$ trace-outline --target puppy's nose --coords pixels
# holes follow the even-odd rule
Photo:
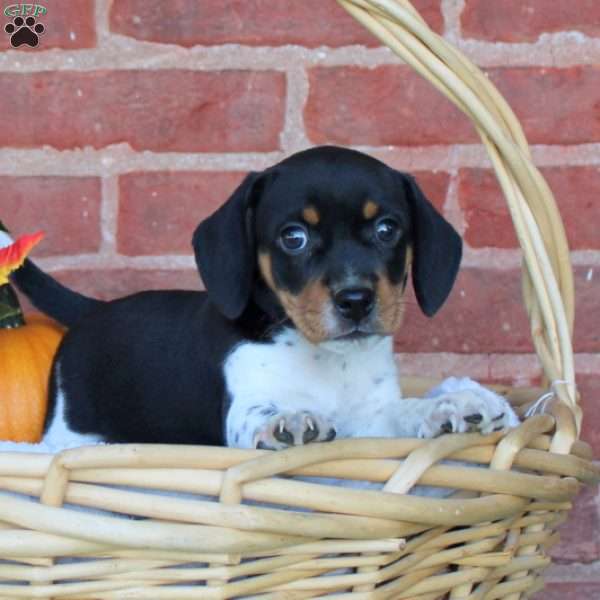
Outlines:
[[[357,322],[357,323],[369,315],[373,308],[374,304],[374,292],[368,288],[360,287],[362,288],[349,288],[338,291],[334,296],[334,301],[336,308],[340,315],[347,319]]]

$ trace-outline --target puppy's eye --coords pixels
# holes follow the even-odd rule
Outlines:
[[[297,254],[303,251],[306,247],[309,240],[309,236],[307,230],[302,226],[298,224],[286,225],[281,231],[279,240],[282,247],[285,251],[291,254]]]
[[[393,218],[385,217],[378,220],[375,224],[375,233],[378,241],[388,246],[393,246],[398,242],[401,232],[400,226]]]

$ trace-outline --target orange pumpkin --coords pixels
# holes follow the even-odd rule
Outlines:
[[[7,329],[0,329],[0,440],[8,440],[20,442],[37,442],[41,439],[47,406],[47,387],[52,360],[64,331],[54,322],[42,315],[27,316],[27,321],[24,325]]]
[[[47,387],[52,360],[63,334],[62,328],[49,319],[41,315],[34,315],[25,320],[17,297],[8,280],[9,273],[19,267],[32,247],[41,239],[42,233],[29,236],[25,236],[6,247],[0,249],[0,439],[21,442],[37,442],[41,439],[47,406]],[[3,226],[0,221],[0,231],[6,231]]]

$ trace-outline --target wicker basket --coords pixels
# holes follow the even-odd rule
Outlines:
[[[475,66],[426,26],[408,0],[339,0],[340,4],[471,117],[487,149],[508,203],[524,254],[523,289],[534,341],[549,390],[500,389],[523,416],[528,409],[544,408],[507,435],[452,434],[433,440],[342,440],[274,453],[217,448],[138,445],[89,447],[65,451],[58,455],[0,454],[0,570],[0,598],[138,598],[183,600],[187,598],[420,598],[519,599],[543,587],[539,573],[551,562],[544,552],[558,539],[554,529],[563,521],[581,482],[590,483],[600,478],[587,445],[578,441],[581,418],[575,386],[571,337],[573,322],[573,283],[564,231],[551,192],[533,164],[519,123],[495,88]],[[405,494],[417,483],[456,489],[451,498],[430,498]],[[365,480],[384,484],[383,490],[344,488],[320,477]],[[426,380],[411,380],[402,382],[407,393],[418,394],[429,386]],[[547,390],[546,402],[535,402]],[[311,477],[310,481],[285,476]]]

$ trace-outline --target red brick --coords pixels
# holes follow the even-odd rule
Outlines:
[[[598,216],[598,189],[600,189],[600,168],[593,166],[584,166],[580,167],[564,167],[548,169],[542,169],[542,173],[547,179],[557,201],[566,229],[570,247],[575,250],[586,249],[600,249],[600,236],[598,236],[597,220]]]
[[[406,315],[402,326],[396,337],[396,351],[401,352],[452,352],[468,354],[479,353],[533,353],[529,322],[522,299],[520,271],[471,268],[462,268],[457,281],[447,302],[433,318],[429,319],[422,314],[410,289],[406,294]],[[600,352],[600,330],[597,323],[598,301],[600,297],[600,272],[594,269],[590,280],[588,267],[578,267],[574,269],[576,297],[576,311],[574,344],[575,352]]]
[[[418,184],[429,201],[442,213],[448,190],[450,178],[449,174],[444,172],[412,171],[411,173],[415,178]]]
[[[317,67],[309,70],[310,92],[304,114],[308,137],[315,143],[331,142],[349,144],[406,146],[478,142],[478,137],[470,121],[434,88],[407,66],[382,66],[373,69],[358,67]],[[526,134],[531,144],[575,144],[600,141],[600,68],[595,66],[579,66],[568,68],[498,68],[489,70],[489,75],[508,101],[523,124]]]
[[[155,173],[133,173],[122,176],[119,181],[120,199],[118,230],[118,249],[120,253],[131,255],[191,254],[191,237],[198,223],[210,214],[224,202],[242,179],[243,174],[231,172],[157,172]]]
[[[529,324],[521,298],[520,275],[519,271],[501,271],[489,269],[463,268],[446,305],[430,320],[422,314],[411,290],[407,295],[405,321],[396,337],[396,351],[401,352],[454,352],[463,354],[486,353],[532,353],[532,347]]]
[[[598,324],[598,300],[600,296],[600,268],[576,267],[574,271],[575,283],[575,312],[574,347],[576,352],[587,352],[594,353],[600,351],[600,328]]]
[[[461,29],[464,37],[495,41],[518,42],[535,42],[541,34],[563,31],[576,30],[591,36],[600,36],[600,6],[596,0],[512,0],[502,0],[502,2],[491,2],[487,0],[466,0],[465,8],[461,16]]]
[[[38,52],[51,48],[74,49],[91,48],[96,46],[95,13],[95,2],[91,0],[79,0],[75,3],[71,0],[54,0],[50,3],[42,3],[48,13],[37,16],[37,22],[44,25],[45,31],[39,38],[39,46],[32,48],[26,44],[18,47],[18,52]],[[4,31],[5,24],[11,22],[13,17],[4,15],[4,9],[15,4],[7,2],[2,5],[2,21],[0,21],[0,51],[11,49],[10,38]],[[31,10],[24,14],[33,14]]]
[[[0,73],[0,88],[12,92],[0,95],[0,113],[6,125],[0,132],[0,146],[33,147],[46,144],[61,149],[90,145],[96,148],[124,142],[136,150],[199,152],[266,151],[279,148],[279,135],[283,127],[285,96],[285,75],[281,73],[240,71],[204,72],[170,70],[142,71],[46,72],[24,74]]]
[[[358,67],[317,67],[309,70],[310,91],[304,114],[308,136],[312,142],[321,143],[409,146],[471,142],[476,141],[476,134],[468,119],[436,90],[409,67],[401,66],[381,66],[373,69]]]
[[[227,199],[243,177],[243,173],[227,172],[158,172],[154,173],[132,173],[121,176],[119,181],[120,197],[118,248],[119,252],[130,255],[160,255],[166,253],[191,253],[190,240],[195,226]],[[446,173],[414,172],[417,180],[430,200],[440,208],[444,203],[450,176]]]
[[[484,247],[513,248],[519,246],[505,200],[493,171],[485,169],[460,169],[459,174],[459,200],[466,222],[465,240],[472,247]],[[554,194],[566,228],[570,248],[575,250],[586,249],[600,249],[600,238],[597,233],[597,194],[600,187],[600,168],[593,166],[559,167],[541,169]]]
[[[458,177],[458,195],[466,226],[464,234],[464,240],[469,246],[477,248],[481,247],[514,248],[518,246],[518,242],[514,230],[505,199],[493,171],[486,169],[460,169]]]
[[[106,300],[122,297],[134,293],[145,290],[174,289],[202,289],[200,277],[196,269],[134,269],[119,268],[115,269],[101,269],[67,270],[51,273],[62,283],[80,292],[90,296]]]
[[[532,600],[595,600],[600,597],[600,583],[574,582],[547,582],[544,589],[532,597]]]
[[[600,457],[600,373],[591,375],[587,374],[577,376],[577,384],[581,399],[581,405],[584,413],[581,438],[592,446],[596,458]],[[598,536],[600,540],[600,532]]]
[[[98,251],[101,242],[100,221],[101,188],[99,179],[92,177],[71,177],[49,176],[28,177],[0,176],[0,215],[7,227],[16,235],[41,230],[46,231],[46,236],[33,252],[33,256],[43,256],[75,254]]]
[[[194,269],[132,269],[120,268],[118,269],[94,269],[53,271],[49,273],[63,284],[79,292],[89,296],[105,300],[110,300],[122,297],[145,290],[178,289],[198,290],[203,288],[198,272]],[[23,295],[19,293],[20,300],[26,315],[37,311]]]
[[[196,225],[222,204],[240,182],[244,174],[232,172],[143,172],[123,175],[119,179],[120,197],[118,249],[121,254],[134,255],[189,254],[191,250],[190,241]],[[416,172],[415,176],[428,198],[441,210],[446,197],[449,181],[448,173]]]
[[[505,97],[521,121],[529,142],[533,144],[576,144],[600,141],[600,68],[596,66],[576,66],[568,68],[507,68],[493,69],[489,71],[490,77]]]
[[[598,487],[585,486],[575,500],[567,521],[559,528],[560,542],[552,548],[550,553],[554,561],[558,563],[583,562],[587,563],[592,562],[600,558],[600,516],[598,510]]]
[[[309,47],[326,46],[335,47],[352,44],[379,45],[379,41],[357,22],[335,2],[324,2],[320,0],[256,0],[249,2],[242,0],[178,0],[167,3],[159,0],[116,0],[112,5],[110,17],[112,31],[142,40],[186,46],[236,43],[254,46],[274,46],[293,44]],[[439,32],[444,28],[439,0],[419,0],[414,3],[429,24]]]

